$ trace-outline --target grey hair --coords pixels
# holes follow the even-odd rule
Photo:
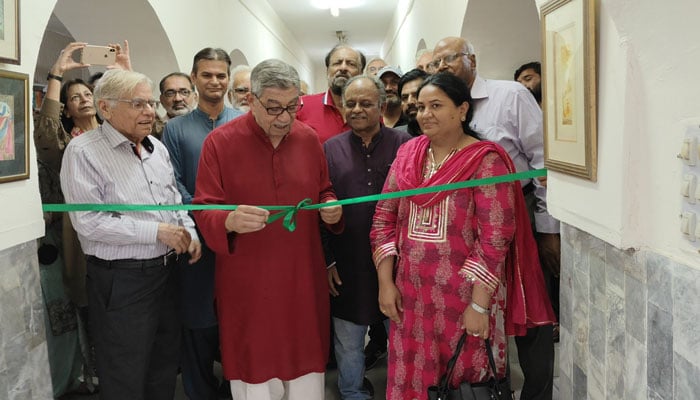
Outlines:
[[[256,96],[261,97],[264,89],[269,88],[289,89],[293,87],[299,90],[300,86],[300,79],[298,73],[295,68],[283,61],[278,59],[269,59],[261,62],[254,67],[251,72],[251,92]]]
[[[154,88],[152,80],[142,73],[119,69],[113,69],[105,72],[103,76],[98,81],[93,93],[95,105],[100,101],[108,101],[113,108],[116,104],[116,101],[112,100],[121,98],[132,94],[138,85],[143,84],[147,84],[152,92]]]
[[[230,75],[231,79],[229,81],[229,89],[233,89],[233,85],[234,79],[237,74],[241,72],[251,72],[252,68],[250,66],[243,64],[239,64],[241,65],[238,65],[232,69]]]
[[[352,77],[348,80],[343,88],[342,92],[342,96],[343,106],[345,106],[345,91],[353,82],[361,79],[365,79],[371,81],[375,86],[377,90],[379,100],[378,101],[378,107],[381,108],[386,102],[387,97],[386,93],[385,86],[382,81],[375,76],[363,75],[359,75]]]

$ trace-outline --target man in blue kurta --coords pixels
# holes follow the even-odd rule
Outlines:
[[[191,78],[197,88],[199,95],[198,107],[190,113],[170,120],[165,127],[163,140],[170,153],[178,187],[185,205],[191,203],[195,190],[195,182],[202,145],[205,139],[213,129],[241,115],[241,112],[224,106],[224,100],[228,86],[230,59],[227,53],[221,49],[205,48],[195,55],[191,74]],[[206,246],[202,246],[202,259],[192,266],[182,262],[179,266],[183,328],[183,344],[181,365],[184,389],[190,399],[217,400],[219,383],[213,371],[213,364],[219,353],[218,325],[214,305],[214,253]]]

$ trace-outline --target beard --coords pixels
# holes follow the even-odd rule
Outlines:
[[[410,135],[414,136],[418,136],[422,134],[420,127],[416,118],[415,117],[411,118],[412,117],[408,116],[407,130]]]
[[[541,85],[537,85],[534,89],[530,89],[531,94],[532,93],[536,100],[538,104],[540,104],[542,100]]]
[[[387,95],[386,102],[389,107],[393,107],[400,106],[401,104],[401,99],[395,93],[393,96],[389,96],[389,93],[387,93]]]
[[[342,90],[349,79],[349,77],[343,76],[335,76],[332,81],[330,88],[332,93],[336,95],[342,95]]]

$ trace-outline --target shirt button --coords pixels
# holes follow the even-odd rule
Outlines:
[[[367,154],[366,157],[369,158],[372,156],[369,154]]]
[[[372,170],[373,169],[369,168],[368,167],[367,172],[371,172]]]
[[[368,182],[368,186],[372,186],[372,182]]]

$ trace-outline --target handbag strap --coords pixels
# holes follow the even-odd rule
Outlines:
[[[497,371],[495,361],[492,350],[490,342],[488,338],[484,340],[486,348],[489,361],[489,363],[493,376],[494,380],[497,380]]]
[[[466,339],[467,335],[466,330],[461,336],[458,342],[455,350],[452,356],[448,361],[446,373],[441,377],[439,387],[440,389],[445,391],[445,394],[449,389],[449,383],[451,382],[454,371],[455,365],[458,357],[462,350],[464,343]]]
[[[446,391],[449,390],[449,383],[451,382],[456,362],[461,352],[467,336],[466,330],[461,336],[458,342],[455,350],[452,356],[448,361],[446,373],[441,377],[440,381],[439,388]],[[484,341],[491,371],[494,380],[497,380],[497,371],[495,361],[490,343],[490,339],[486,338]]]

